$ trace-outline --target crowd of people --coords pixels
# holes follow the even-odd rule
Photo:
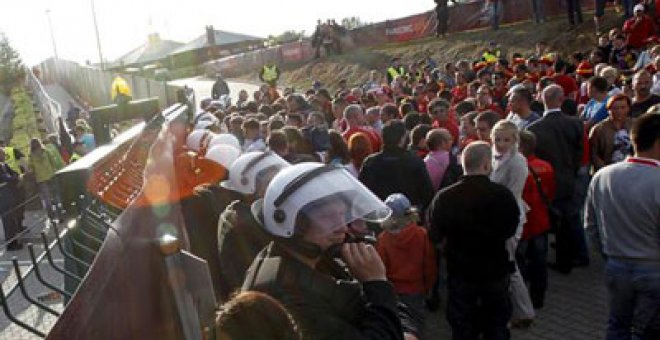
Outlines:
[[[406,65],[397,57],[385,71],[372,70],[367,82],[350,87],[345,80],[334,92],[316,82],[303,93],[288,90],[281,93],[270,83],[251,94],[241,90],[237,102],[229,106],[210,97],[201,100],[184,147],[175,158],[180,190],[191,194],[181,203],[191,251],[207,261],[220,308],[214,328],[207,329],[207,337],[219,339],[425,339],[426,310],[438,310],[442,291],[446,291],[445,313],[455,339],[509,339],[511,328],[533,327],[537,312],[545,306],[549,268],[567,276],[576,268],[592,265],[593,248],[606,259],[606,281],[611,302],[606,339],[657,339],[660,333],[660,76],[660,48],[652,32],[642,32],[627,22],[622,30],[612,29],[591,49],[564,58],[541,42],[527,55],[508,55],[493,41],[478,59],[439,63],[429,58]],[[57,190],[48,183],[58,165],[52,160],[65,143],[52,143],[55,152],[34,139],[28,161],[45,193]],[[15,183],[18,176],[0,152],[0,183]],[[86,147],[84,126],[75,121],[75,141]],[[644,7],[632,10],[636,19],[644,16]],[[49,170],[39,174],[41,164],[49,164]],[[548,255],[553,244],[555,259]]]
[[[530,55],[508,55],[493,41],[478,60],[438,63],[428,58],[406,66],[396,57],[384,72],[372,71],[367,82],[351,87],[345,82],[333,92],[316,82],[305,93],[278,93],[266,86],[250,95],[243,90],[237,104],[223,110],[211,99],[203,100],[187,145],[199,157],[208,156],[224,169],[211,183],[199,183],[186,214],[188,233],[195,234],[200,223],[206,233],[217,233],[217,244],[208,245],[208,237],[193,237],[190,251],[208,259],[219,302],[232,304],[236,291],[265,293],[283,306],[288,331],[306,338],[333,338],[424,339],[426,309],[437,310],[442,289],[447,292],[446,313],[454,339],[508,339],[512,328],[533,327],[537,311],[545,307],[549,268],[563,275],[592,264],[594,249],[606,258],[606,274],[611,306],[607,329],[608,339],[654,339],[658,336],[660,273],[660,175],[660,108],[657,43],[653,36],[643,37],[644,47],[633,47],[634,31],[613,29],[592,49],[563,58],[540,41]],[[231,338],[258,338],[259,329],[238,329]],[[209,199],[214,202],[211,215],[206,211]]]
[[[31,138],[27,150],[22,150],[9,142],[0,140],[0,213],[7,243],[6,249],[10,251],[23,249],[22,235],[27,232],[27,228],[24,224],[24,212],[27,202],[25,181],[30,181],[36,183],[36,191],[41,201],[42,208],[50,219],[56,218],[61,209],[60,190],[55,174],[67,165],[76,161],[97,147],[91,128],[88,123],[89,117],[88,108],[82,108],[73,102],[69,102],[69,107],[58,122],[60,129],[59,133],[46,135],[45,131],[41,131],[45,138]]]

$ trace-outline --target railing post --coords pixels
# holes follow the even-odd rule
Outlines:
[[[159,239],[161,253],[163,254],[169,283],[173,292],[176,308],[178,311],[180,326],[186,340],[202,340],[202,334],[199,318],[193,297],[187,289],[185,279],[181,256],[180,241],[174,236],[167,234]]]

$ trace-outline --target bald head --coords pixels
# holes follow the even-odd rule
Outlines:
[[[485,142],[479,141],[470,143],[463,151],[461,158],[461,162],[466,175],[488,175],[491,170],[491,161],[492,155],[491,146]]]
[[[561,108],[561,106],[564,100],[563,88],[557,84],[553,84],[546,87],[543,91],[543,99],[546,110],[555,109]]]

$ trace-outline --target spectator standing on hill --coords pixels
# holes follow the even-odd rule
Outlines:
[[[631,18],[625,21],[622,31],[626,34],[626,43],[628,47],[637,50],[642,49],[645,45],[647,39],[654,35],[655,29],[654,24],[652,19],[644,13],[644,4],[637,4],[634,8],[634,16]]]
[[[545,16],[545,11],[544,0],[531,0],[532,4],[533,19],[536,24],[540,24],[545,22],[546,21]]]
[[[566,0],[567,8],[567,12],[569,24],[570,25],[569,29],[571,30],[575,29],[577,25],[581,25],[583,22],[582,11],[581,7],[580,0]]]
[[[443,37],[447,35],[448,27],[449,12],[448,7],[448,0],[434,0],[436,4],[435,10],[436,14],[437,21],[436,30],[436,37]]]

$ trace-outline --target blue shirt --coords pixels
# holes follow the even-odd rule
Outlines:
[[[90,152],[96,148],[96,145],[95,140],[93,135],[89,133],[86,133],[81,136],[79,141],[83,143],[87,152]]]
[[[609,98],[608,96],[603,102],[599,102],[591,98],[588,103],[585,105],[584,110],[582,114],[582,118],[586,121],[590,121],[594,124],[598,123],[608,117],[608,112],[606,106],[607,101]]]

